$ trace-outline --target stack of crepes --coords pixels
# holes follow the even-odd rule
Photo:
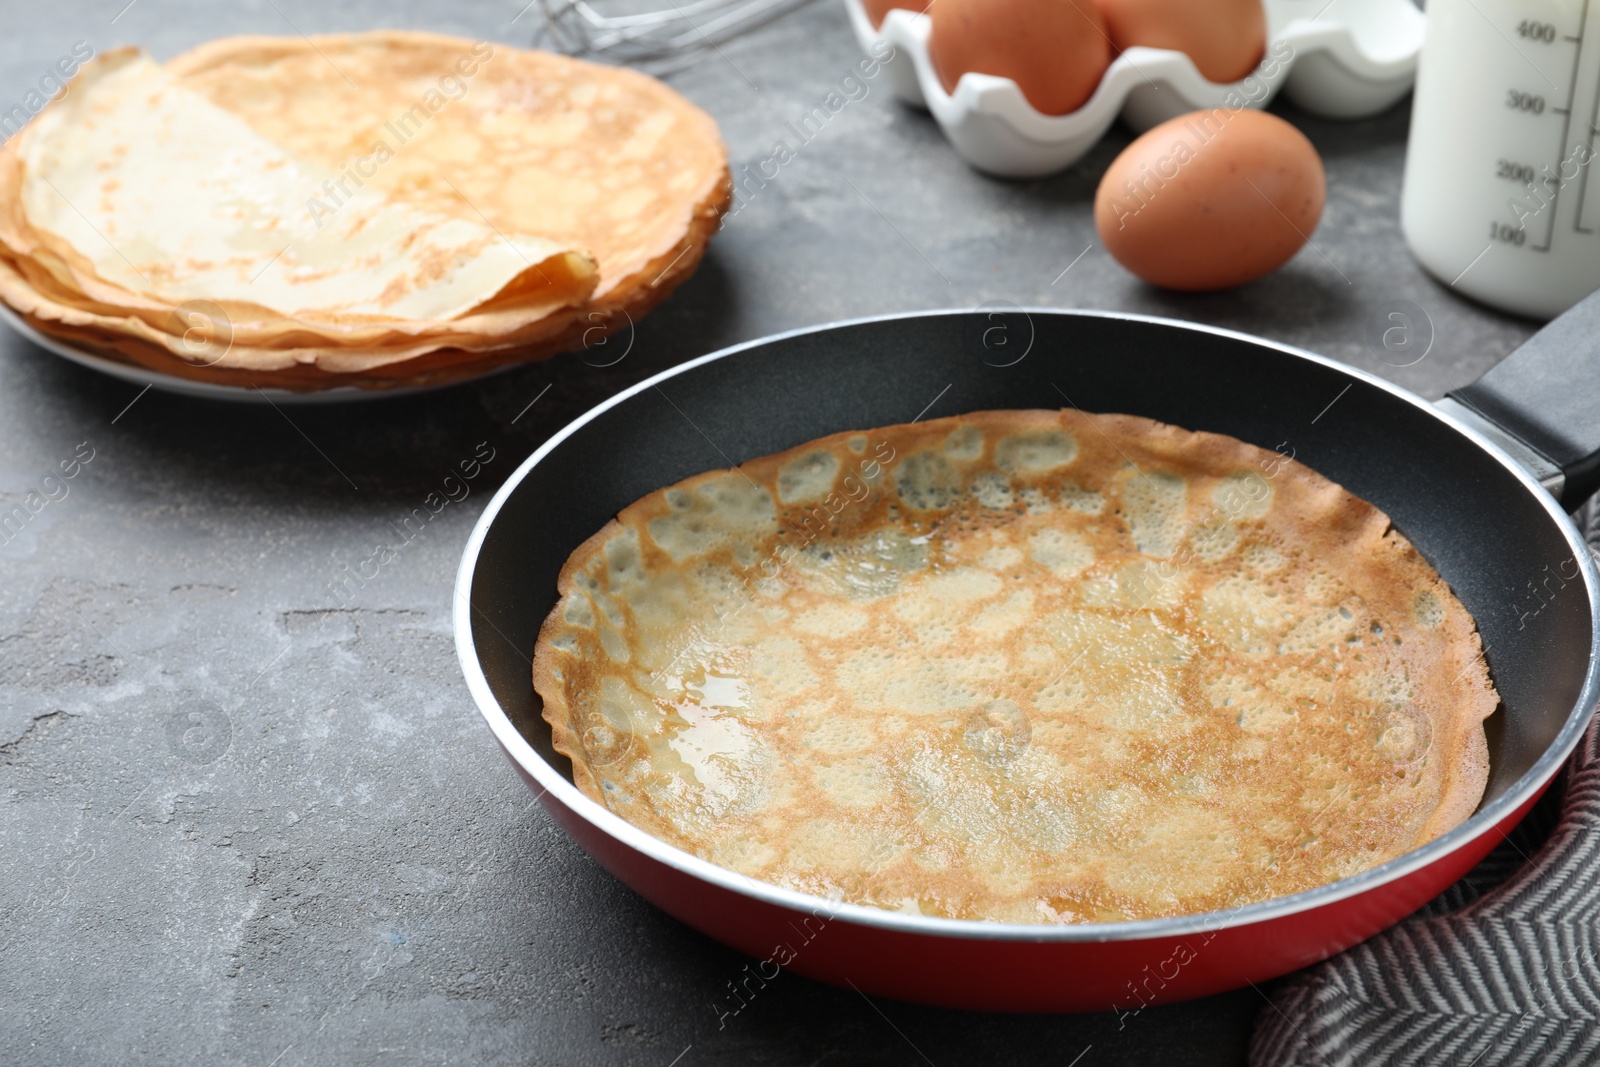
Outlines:
[[[305,391],[348,385],[379,388],[454,380],[586,345],[632,323],[693,271],[730,198],[725,152],[711,118],[653,78],[557,56],[432,35],[392,32],[312,39],[236,38],[214,42],[162,66],[133,48],[108,53],[86,66],[63,94],[0,151],[0,297],[31,327],[76,348],[187,379]]]

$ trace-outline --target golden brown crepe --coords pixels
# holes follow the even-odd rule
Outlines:
[[[1025,923],[1120,921],[1222,909],[1311,889],[1404,854],[1465,820],[1481,797],[1489,769],[1483,721],[1498,705],[1471,616],[1382,512],[1290,458],[1228,438],[1124,415],[997,411],[830,437],[659,490],[632,505],[571,555],[535,650],[534,681],[555,739],[585,794],[662,840],[751,878],[842,901],[932,916]]]
[[[305,39],[234,38],[213,42],[160,68],[128,49],[110,53],[86,67],[69,91],[0,152],[0,296],[40,332],[115,359],[194,380],[295,389],[426,384],[473,376],[498,366],[577,348],[637,319],[693,271],[728,199],[725,153],[710,118],[652,78],[600,66],[453,37],[393,32]]]

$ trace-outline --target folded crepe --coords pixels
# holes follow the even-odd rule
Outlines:
[[[211,41],[168,62],[170,74],[290,151],[436,210],[479,216],[507,232],[536,233],[594,255],[601,275],[590,305],[638,311],[691,273],[732,196],[726,153],[713,118],[668,86],[642,73],[545,52],[425,33],[389,30],[313,37],[235,37]],[[393,150],[393,158],[374,167],[380,144]]]

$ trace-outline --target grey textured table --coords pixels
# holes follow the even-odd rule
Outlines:
[[[1314,244],[1274,277],[1229,295],[1164,296],[1123,273],[1094,241],[1089,205],[1098,175],[1127,137],[1117,130],[1081,164],[1048,181],[1005,183],[978,176],[955,158],[928,117],[893,102],[881,79],[828,123],[726,226],[697,277],[639,327],[627,358],[603,371],[572,357],[428,396],[329,410],[221,406],[138,392],[0,333],[0,511],[8,510],[76,451],[94,457],[0,552],[0,1061],[24,1063],[238,1062],[280,1067],[333,1062],[603,1064],[1069,1064],[1239,1061],[1262,998],[1255,990],[1117,1018],[977,1016],[884,1002],[784,975],[721,1029],[714,1005],[745,961],[647,906],[589,861],[533,803],[492,741],[461,682],[450,637],[450,591],[460,549],[487,496],[549,433],[605,395],[679,360],[777,330],[852,316],[998,300],[1153,312],[1246,330],[1340,358],[1432,396],[1473,379],[1534,329],[1468,304],[1423,275],[1405,251],[1396,220],[1407,106],[1364,123],[1326,123],[1286,110],[1324,153],[1331,197]],[[0,49],[0,111],[12,106],[72,44],[143,43],[163,58],[219,34],[345,31],[395,24],[527,44],[536,11],[512,23],[520,3],[257,0],[233,6],[159,0],[8,3]],[[720,120],[735,163],[755,163],[848,72],[857,52],[837,2],[827,0],[705,57],[671,81]],[[328,583],[367,557],[480,441],[494,451],[481,476],[344,607]],[[1408,368],[1368,340],[1368,323],[1393,299],[1423,307],[1436,334],[1427,358]]]

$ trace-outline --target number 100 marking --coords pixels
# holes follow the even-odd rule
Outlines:
[[[1491,221],[1489,235],[1492,239],[1518,247],[1524,246],[1526,239],[1526,232],[1522,228],[1514,226],[1508,223],[1501,223]]]

